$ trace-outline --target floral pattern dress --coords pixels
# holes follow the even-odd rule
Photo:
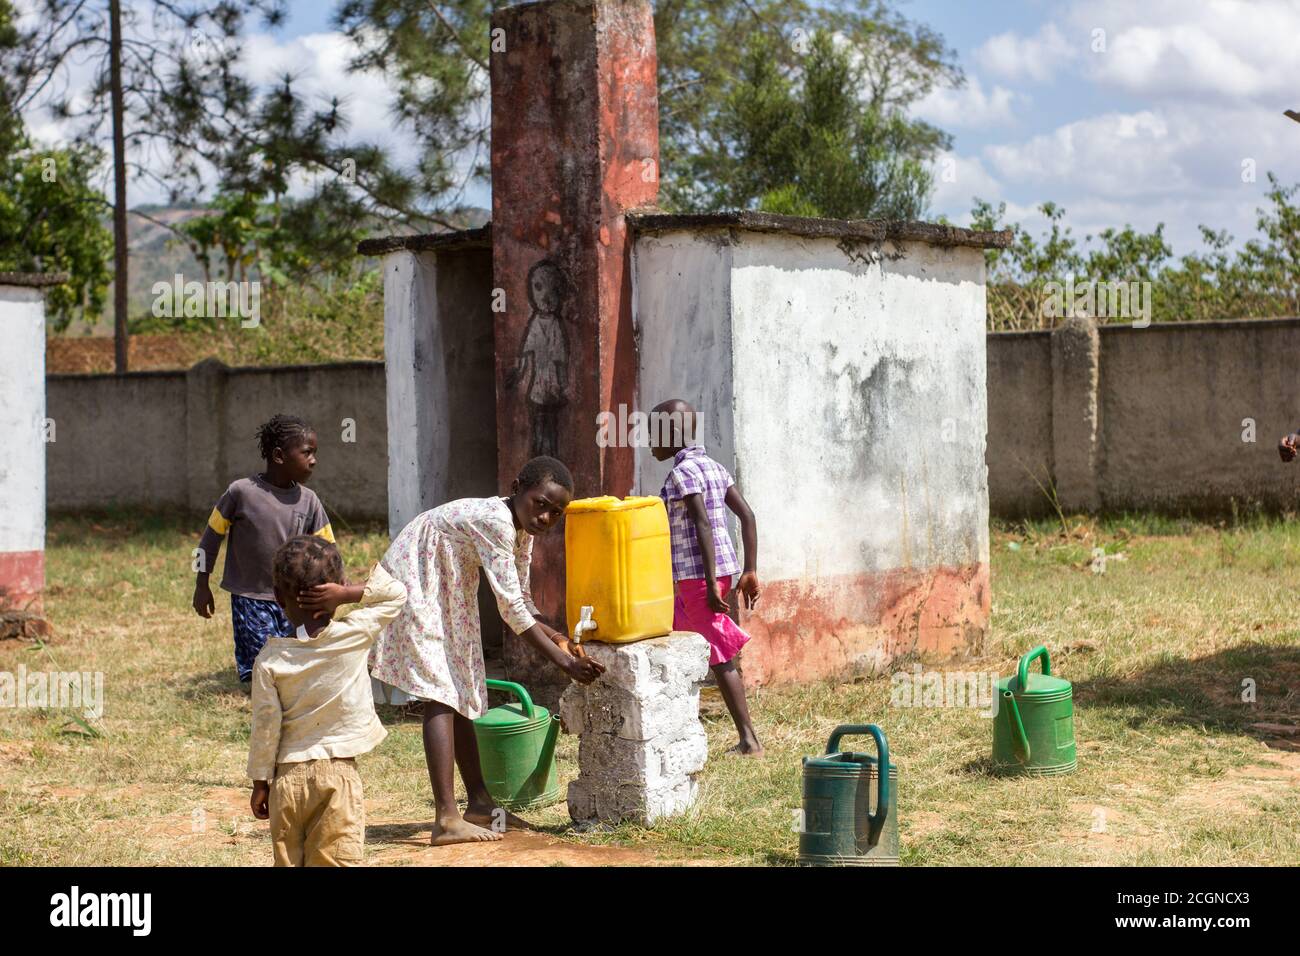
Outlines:
[[[487,694],[477,593],[481,566],[494,594],[503,620],[518,635],[534,625],[537,612],[528,587],[533,536],[514,527],[510,506],[504,498],[454,500],[419,515],[398,534],[380,563],[407,591],[408,599],[400,614],[379,637],[371,651],[369,662],[372,677],[401,691],[408,698],[441,702],[471,720],[486,711]],[[397,694],[393,703],[406,699]]]

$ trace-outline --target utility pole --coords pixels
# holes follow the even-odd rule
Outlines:
[[[110,68],[111,100],[114,154],[114,320],[115,372],[123,375],[128,369],[127,297],[128,293],[127,202],[126,161],[124,139],[124,100],[122,78],[122,40],[120,0],[110,0]]]

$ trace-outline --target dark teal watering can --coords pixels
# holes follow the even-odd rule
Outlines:
[[[879,726],[869,725],[840,725],[830,735],[824,756],[803,758],[802,828],[799,835],[799,863],[815,865],[894,866],[899,862],[898,822],[896,809],[897,767],[890,764],[887,741]],[[878,756],[839,750],[840,742],[844,736],[868,734],[874,738]]]

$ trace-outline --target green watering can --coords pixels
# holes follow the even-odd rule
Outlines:
[[[882,730],[876,725],[840,725],[830,735],[824,756],[803,758],[802,806],[803,818],[799,838],[799,863],[815,865],[896,866],[899,862],[899,844],[896,805],[897,767],[890,764],[888,745]],[[878,757],[863,753],[843,752],[838,749],[843,736],[869,734],[875,739]]]
[[[526,689],[518,683],[488,679],[487,686],[513,695],[517,700],[489,710],[473,722],[486,789],[496,802],[507,810],[524,810],[550,806],[562,798],[555,767],[555,749],[560,727],[558,716],[552,715],[546,708],[535,705]]]
[[[1073,726],[1072,684],[1051,674],[1050,658],[1046,646],[1040,646],[1021,657],[1016,676],[999,680],[996,686],[998,707],[993,724],[993,764],[998,772],[1010,774],[1053,775],[1073,772],[1077,766],[1076,745]],[[1040,657],[1042,673],[1029,673],[1030,664]]]

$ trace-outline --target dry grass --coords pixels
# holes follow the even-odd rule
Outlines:
[[[373,863],[790,863],[798,846],[792,823],[799,801],[799,757],[818,752],[837,723],[875,721],[886,728],[899,770],[904,864],[1300,864],[1300,735],[1300,653],[1292,610],[1300,552],[1300,526],[1263,521],[1237,528],[1139,518],[1092,525],[1003,527],[993,534],[994,627],[985,656],[960,668],[1009,673],[1017,654],[1041,642],[1052,648],[1055,670],[1075,683],[1080,770],[1072,776],[1034,780],[997,778],[988,773],[989,723],[974,710],[891,706],[888,678],[760,691],[751,700],[769,756],[757,762],[724,756],[733,732],[720,704],[706,695],[704,717],[713,753],[694,812],[649,831],[626,826],[604,834],[569,834],[562,804],[534,817],[551,832],[472,852],[431,851],[422,846],[431,812],[418,724],[388,712],[389,739],[363,762],[370,819],[367,850]],[[271,856],[265,826],[248,815],[244,775],[249,705],[232,672],[227,602],[211,622],[189,611],[189,555],[197,529],[178,519],[119,514],[54,520],[49,534],[47,607],[55,634],[45,648],[20,639],[0,642],[0,671],[66,669],[104,672],[106,712],[88,731],[60,710],[0,711],[0,864],[122,864],[265,865]],[[357,575],[383,550],[384,535],[372,527],[340,539],[352,574]],[[575,772],[576,746],[564,737],[559,760],[563,777]],[[1088,570],[1096,546],[1111,554],[1103,575]],[[1241,700],[1245,680],[1254,681],[1256,702]]]

